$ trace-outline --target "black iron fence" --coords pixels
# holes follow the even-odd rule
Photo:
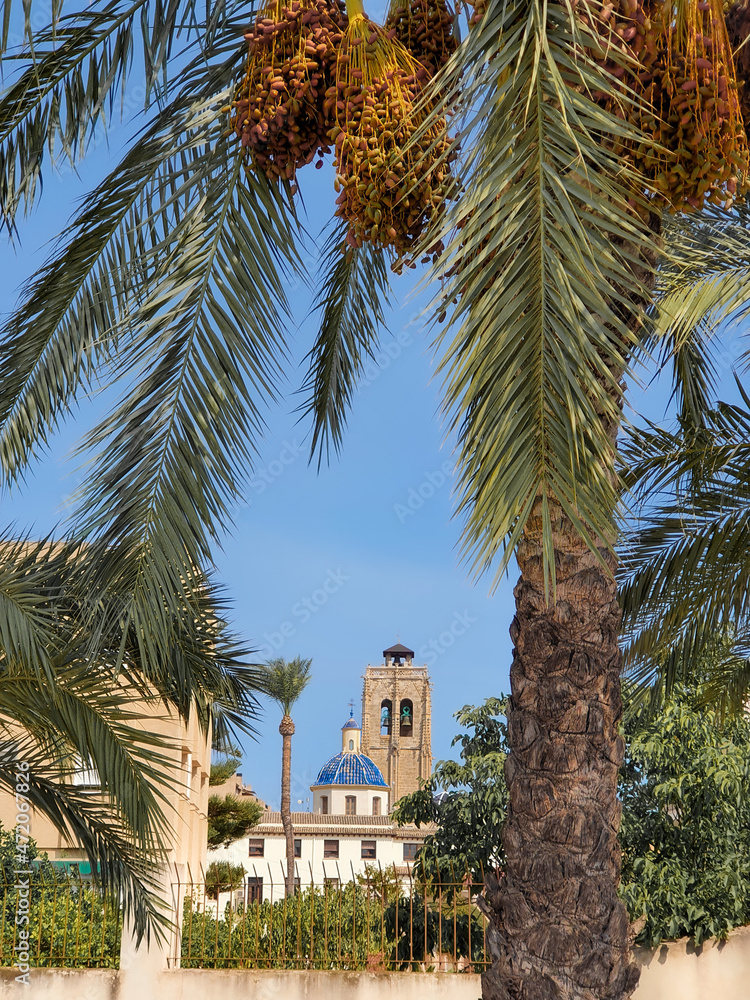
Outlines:
[[[76,870],[66,870],[48,863],[42,867],[35,867],[29,871],[15,871],[0,868],[0,966],[21,967],[119,967],[122,924],[121,909],[117,902],[97,889]]]
[[[283,880],[273,879],[270,872],[232,878],[228,868],[227,877],[172,886],[174,896],[182,905],[181,953],[172,955],[169,964],[189,968],[314,969],[467,972],[482,972],[490,963],[486,940],[486,920],[474,901],[483,888],[467,879],[449,883],[420,883],[396,870],[372,869],[345,882],[340,877],[315,884],[312,877],[297,879],[293,894],[286,895]]]

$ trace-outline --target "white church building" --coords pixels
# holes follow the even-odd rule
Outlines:
[[[413,861],[432,827],[398,826],[389,818],[394,801],[393,790],[372,758],[362,750],[362,731],[352,712],[341,730],[341,750],[322,766],[311,788],[313,799],[313,812],[292,812],[295,846],[295,882],[301,886],[344,883],[365,872],[367,867],[393,870],[407,882]],[[380,686],[391,679],[394,688],[385,694],[412,694],[403,725],[382,713],[380,693],[371,706],[367,729],[376,753],[389,762],[388,773],[399,775],[398,758],[402,757],[399,796],[418,787],[419,776],[405,782],[405,772],[410,753],[416,762],[429,755],[429,744],[414,732],[414,716],[427,718],[427,725],[421,728],[429,740],[429,684],[426,667],[414,668],[411,663],[412,651],[400,646],[384,651],[385,664],[367,668],[363,706],[368,711],[368,692],[374,677]],[[285,893],[286,847],[280,812],[268,810],[246,838],[208,853],[208,862],[225,861],[245,867],[247,901],[281,899]],[[420,764],[423,772],[431,765],[431,759]],[[398,704],[393,697],[386,704]],[[416,776],[416,765],[409,770]]]

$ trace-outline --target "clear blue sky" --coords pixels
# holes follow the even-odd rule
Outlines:
[[[317,769],[340,748],[340,731],[354,697],[358,717],[365,664],[380,662],[382,650],[398,639],[417,650],[417,661],[429,663],[433,685],[433,752],[436,760],[451,755],[450,741],[456,730],[452,714],[461,706],[507,690],[511,648],[508,632],[513,613],[512,592],[516,571],[490,597],[488,578],[472,585],[458,559],[459,524],[452,517],[452,454],[438,413],[440,385],[433,375],[428,334],[418,316],[425,299],[412,298],[414,278],[393,279],[398,304],[391,314],[378,363],[370,365],[350,419],[342,456],[319,472],[308,464],[307,426],[297,421],[302,368],[291,368],[286,398],[269,416],[269,426],[234,533],[216,557],[217,571],[233,602],[235,628],[262,659],[273,655],[313,657],[313,680],[295,711],[297,731],[293,746],[293,800],[303,809]],[[116,156],[128,130],[117,126],[111,134],[111,150],[102,141],[79,174],[48,175],[41,205],[20,229],[21,246],[1,245],[2,312],[10,308],[20,283],[38,266],[81,195]],[[42,534],[61,520],[78,475],[69,452],[90,416],[85,410],[57,438],[49,457],[30,478],[23,493],[3,497],[3,520]],[[279,711],[266,705],[256,742],[246,743],[243,776],[270,803],[278,806],[280,775]],[[333,210],[332,176],[329,167],[306,171],[303,187],[311,232],[317,232]],[[315,329],[304,319],[309,299],[304,289],[293,290],[300,328],[289,331],[297,364],[304,357]],[[658,392],[652,414],[663,408],[664,397]]]

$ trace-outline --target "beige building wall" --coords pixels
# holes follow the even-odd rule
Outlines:
[[[158,751],[169,759],[168,772],[169,784],[165,791],[167,801],[165,809],[173,835],[168,857],[169,867],[182,877],[190,872],[197,878],[205,865],[207,842],[207,807],[208,803],[211,748],[211,736],[202,734],[195,712],[187,725],[174,714],[169,714],[161,701],[141,701],[143,716],[141,727],[147,731],[165,737],[165,746]],[[51,859],[70,862],[85,861],[85,855],[80,846],[61,835],[47,818],[33,808],[30,812],[30,832],[41,850],[46,851]],[[12,792],[0,790],[0,821],[5,829],[13,829],[16,824],[15,800]],[[99,794],[93,786],[90,795]]]
[[[418,789],[421,782],[432,774],[431,732],[431,688],[427,666],[414,666],[411,657],[405,658],[405,662],[396,662],[393,657],[384,656],[384,664],[367,666],[363,682],[362,731],[362,751],[375,762],[389,786],[391,809],[402,796]],[[402,708],[405,702],[410,702],[413,713],[411,733],[405,736],[400,723]],[[384,701],[391,705],[391,733],[381,732],[381,721]]]

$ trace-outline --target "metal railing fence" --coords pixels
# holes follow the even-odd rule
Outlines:
[[[67,870],[48,864],[31,868],[31,873],[0,868],[0,966],[18,966],[21,960],[33,967],[119,967],[122,926],[121,909],[117,901],[102,893],[74,870]]]
[[[371,869],[344,882],[339,877],[315,884],[312,877],[298,880],[293,894],[286,897],[283,875],[272,878],[270,867],[264,874],[233,876],[228,865],[224,877],[173,885],[173,899],[182,905],[181,952],[170,956],[170,966],[186,968],[313,969],[463,972],[481,972],[491,964],[486,939],[486,919],[474,902],[483,887],[470,879],[448,883],[419,882],[397,870]]]

